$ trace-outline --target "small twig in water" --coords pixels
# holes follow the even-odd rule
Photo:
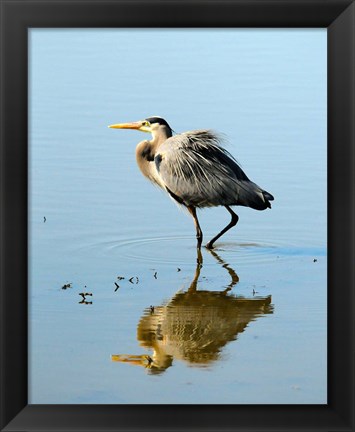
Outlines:
[[[92,296],[92,293],[84,292],[86,293],[83,292],[78,294],[83,297],[83,300],[85,300],[86,296]]]
[[[81,304],[92,305],[93,302],[91,301],[87,301],[83,299],[84,300],[82,300],[78,303]]]

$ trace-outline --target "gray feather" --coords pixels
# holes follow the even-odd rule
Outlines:
[[[269,201],[273,199],[272,195],[250,181],[231,154],[222,146],[220,136],[209,130],[197,130],[180,134],[169,138],[160,146],[159,151],[155,158],[155,165],[170,194],[179,198],[179,201],[187,206],[192,205],[196,207],[208,207],[222,205],[239,205],[251,207],[260,210],[271,207]]]

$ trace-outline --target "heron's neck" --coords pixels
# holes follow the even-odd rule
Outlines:
[[[164,125],[160,125],[158,129],[152,131],[152,139],[150,142],[153,144],[157,143],[157,145],[159,145],[166,141],[166,140],[172,136],[172,132],[170,128],[169,128]]]
[[[157,149],[159,145],[159,141],[158,140],[154,141],[154,140],[149,141],[147,140],[148,141],[143,141],[138,144],[136,148],[136,153],[137,161],[139,164],[149,162],[153,162]]]
[[[159,128],[156,130],[152,131],[152,140],[148,141],[143,141],[137,145],[136,150],[136,157],[137,163],[143,175],[150,179],[154,183],[160,186],[160,187],[164,187],[158,174],[155,167],[154,160],[155,156],[159,153],[159,148],[166,140],[172,136],[171,130],[164,126]]]
[[[154,162],[154,158],[157,152],[159,145],[158,141],[154,142],[153,140],[151,141],[143,141],[137,145],[136,150],[136,157],[137,163],[142,174],[146,177],[151,181],[161,187],[163,187],[159,178],[157,174]]]

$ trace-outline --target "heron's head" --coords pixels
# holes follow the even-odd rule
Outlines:
[[[122,123],[110,125],[109,128],[122,129],[128,129],[139,130],[139,131],[151,133],[153,137],[158,136],[165,135],[166,139],[172,136],[172,130],[167,122],[163,118],[156,116],[150,117],[136,122],[126,123]]]

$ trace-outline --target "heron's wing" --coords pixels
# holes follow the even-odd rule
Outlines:
[[[183,204],[199,207],[204,207],[222,205],[244,205],[256,208],[265,208],[265,198],[263,194],[263,190],[254,183],[250,181],[231,154],[221,146],[219,137],[211,131],[205,130],[198,130],[176,135],[166,140],[159,148],[155,158],[156,168],[168,191],[177,201]]]

